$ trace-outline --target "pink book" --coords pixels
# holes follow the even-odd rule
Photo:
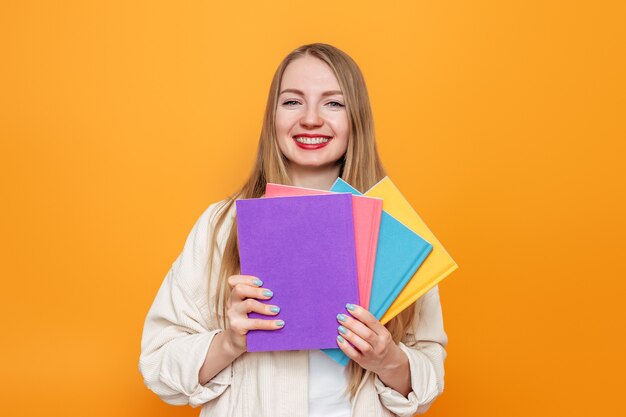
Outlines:
[[[359,295],[360,305],[367,309],[369,305],[379,232],[382,210],[383,200],[379,198],[366,197],[353,195],[353,211],[357,269]],[[332,192],[277,184],[267,182],[265,197],[275,197],[298,196],[328,194],[333,194]]]

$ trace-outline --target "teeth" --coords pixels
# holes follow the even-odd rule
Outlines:
[[[328,138],[320,137],[308,138],[310,137],[295,137],[296,141],[300,143],[307,144],[316,144],[325,143],[329,141],[329,139]]]

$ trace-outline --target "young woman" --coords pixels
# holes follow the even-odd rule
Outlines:
[[[209,206],[195,224],[180,255],[173,264],[160,289],[145,321],[139,368],[148,387],[169,404],[202,405],[201,416],[320,416],[329,417],[362,416],[409,416],[426,411],[442,390],[447,340],[443,325],[437,286],[420,298],[412,309],[408,309],[384,326],[361,306],[349,305],[338,316],[337,346],[352,360],[346,369],[319,351],[246,352],[246,333],[254,329],[274,330],[289,324],[273,319],[281,307],[259,302],[272,299],[271,289],[263,286],[262,277],[240,275],[234,204],[236,199],[262,197],[267,182],[327,190],[339,176],[364,192],[385,176],[376,147],[372,116],[365,81],[356,63],[345,53],[328,44],[311,44],[298,47],[281,62],[272,81],[253,172],[243,188],[232,197]],[[268,319],[249,319],[250,311],[266,315]]]

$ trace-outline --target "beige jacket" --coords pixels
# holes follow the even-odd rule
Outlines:
[[[198,372],[204,361],[212,338],[221,331],[214,313],[215,292],[213,287],[209,300],[208,275],[209,238],[214,226],[214,216],[218,202],[208,207],[196,222],[187,239],[183,250],[167,274],[148,313],[144,326],[139,364],[146,385],[168,404],[202,406],[201,416],[238,417],[306,417],[308,413],[308,351],[245,353],[203,386],[199,385]],[[399,345],[409,358],[412,388],[408,398],[385,386],[376,375],[368,371],[352,403],[352,416],[411,416],[425,411],[444,388],[444,360],[446,356],[447,335],[444,331],[438,288],[435,287],[416,302],[416,326]],[[221,230],[213,257],[216,266],[213,270],[212,287],[216,277],[227,234],[233,220],[234,208]]]

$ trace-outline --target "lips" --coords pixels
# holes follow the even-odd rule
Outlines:
[[[330,138],[324,137],[305,137],[299,136],[301,137],[297,137],[293,138],[299,143],[308,144],[317,144],[329,142]]]
[[[315,134],[300,134],[293,136],[293,139],[298,146],[303,149],[310,150],[320,149],[320,148],[324,147],[332,140],[332,136]]]

